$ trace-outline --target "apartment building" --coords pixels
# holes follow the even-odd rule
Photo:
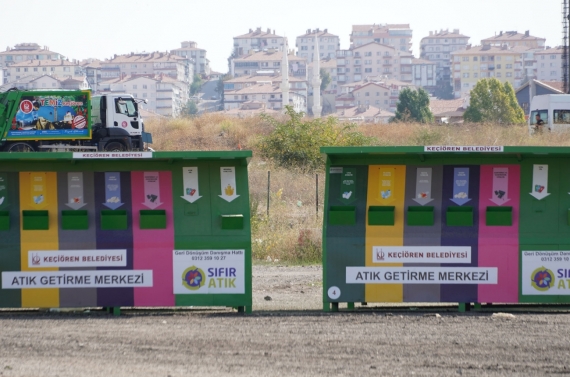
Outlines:
[[[337,112],[340,109],[363,105],[372,105],[379,108],[393,112],[395,111],[398,103],[400,91],[405,88],[416,89],[416,87],[409,83],[380,76],[376,77],[369,77],[362,81],[343,85],[341,87],[341,94],[335,98]]]
[[[315,58],[315,37],[317,37],[319,41],[319,51],[320,59],[330,59],[335,58],[337,50],[340,50],[340,40],[339,36],[329,33],[327,29],[322,30],[318,29],[312,30],[308,29],[306,33],[296,38],[297,55],[306,58],[308,63],[312,63]]]
[[[528,29],[524,34],[513,31],[500,32],[497,35],[481,40],[481,45],[488,45],[500,47],[506,45],[509,47],[513,47],[520,46],[530,48],[535,48],[544,49],[546,40],[545,38],[535,37],[530,35]]]
[[[19,79],[8,84],[0,85],[0,92],[3,92],[11,88],[15,87],[22,90],[49,89],[60,89],[83,90],[89,89],[89,85],[85,76],[77,76],[59,77],[47,74],[41,75],[31,75],[22,77]]]
[[[528,48],[523,46],[518,46],[510,48],[505,45],[501,47],[488,45],[469,47],[465,50],[452,52],[453,68],[453,87],[456,98],[465,97],[475,85],[479,79],[494,77],[503,82],[509,82],[516,88],[516,62],[524,61],[522,54],[528,52]]]
[[[537,62],[537,79],[540,81],[562,81],[563,72],[562,69],[563,64],[562,57],[563,50],[562,46],[557,46],[559,47],[549,48],[533,53]]]
[[[151,111],[163,116],[174,117],[179,116],[182,110],[186,105],[189,99],[189,86],[185,83],[163,74],[147,74],[143,75],[133,75],[110,79],[100,83],[101,92],[113,92],[128,93],[139,99],[145,99],[149,102],[142,106],[147,110]]]
[[[395,115],[395,113],[369,105],[366,106],[362,105],[349,108],[338,110],[334,116],[340,121],[355,123],[364,123],[387,124]]]
[[[61,59],[59,60],[31,60],[15,62],[5,68],[6,83],[16,81],[26,76],[32,75],[36,76],[51,75],[62,77],[69,76],[84,76],[84,71],[78,61],[70,61]]]
[[[282,82],[282,77],[280,73],[272,75],[262,75],[240,76],[224,81],[224,92],[234,91],[259,84],[263,84],[280,85]],[[306,98],[308,93],[308,81],[301,77],[289,77],[290,90],[298,93]]]
[[[412,80],[412,57],[409,53],[397,50],[393,47],[375,42],[370,43],[346,50],[337,50],[337,59],[338,73],[337,78],[339,86],[348,83],[361,81],[368,76],[375,76],[382,75],[388,78],[411,82]]]
[[[99,85],[102,80],[101,71],[101,60],[95,59],[86,59],[82,61],[81,60],[80,64],[83,69],[85,73],[86,79],[93,93],[98,93],[99,89]]]
[[[232,38],[234,39],[233,57],[236,58],[256,52],[268,49],[279,49],[284,43],[284,37],[276,35],[274,30],[268,29],[264,31],[259,27],[255,30],[249,29],[249,33]]]
[[[282,90],[280,84],[267,83],[259,83],[243,87],[239,89],[225,91],[224,108],[226,111],[243,107],[244,103],[251,101],[262,103],[266,109],[277,110],[283,109],[282,104],[283,99],[282,94]],[[306,97],[295,91],[289,90],[289,102],[295,111],[300,112],[307,112],[307,104]]]
[[[196,73],[206,75],[206,76],[210,74],[210,61],[206,57],[207,51],[204,49],[198,48],[198,44],[193,41],[185,41],[181,43],[181,48],[171,50],[172,54],[189,59],[194,69],[192,70]]]
[[[436,86],[442,87],[451,81],[451,52],[465,50],[467,46],[470,37],[460,33],[459,29],[453,29],[452,31],[446,30],[434,31],[430,31],[428,36],[421,39],[420,44],[420,58],[426,60],[436,63]]]
[[[232,58],[230,62],[230,74],[235,77],[244,76],[249,76],[259,74],[265,74],[272,75],[281,71],[281,65],[283,56],[283,52],[276,49],[272,48],[265,51],[260,51],[238,58]],[[295,56],[291,50],[288,55],[289,73],[290,77],[299,77],[307,79],[307,60],[303,57]]]
[[[9,65],[13,63],[21,62],[29,60],[60,60],[64,59],[64,56],[56,52],[51,51],[46,45],[42,47],[36,43],[21,43],[16,45],[13,47],[9,47],[4,51],[0,52],[0,67]]]
[[[423,88],[429,93],[434,93],[437,88],[437,64],[438,63],[422,59],[417,59],[413,58],[411,61],[412,73],[412,78],[411,82],[414,86]]]
[[[351,47],[357,47],[374,42],[394,47],[398,51],[411,53],[412,43],[412,36],[413,32],[409,24],[374,24],[372,25],[353,25],[350,37]]]
[[[193,66],[187,58],[168,53],[158,52],[150,53],[132,53],[125,55],[114,55],[113,59],[101,61],[101,78],[104,80],[136,75],[159,75],[168,76],[175,80],[186,83],[191,83],[194,73]]]

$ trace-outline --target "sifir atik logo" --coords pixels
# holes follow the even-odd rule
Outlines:
[[[531,285],[537,290],[543,292],[547,291],[554,286],[555,278],[554,274],[551,270],[544,267],[540,267],[532,272],[531,277]]]
[[[195,266],[191,266],[185,270],[182,275],[182,282],[185,287],[190,290],[197,290],[204,286],[206,278],[205,274],[203,270]]]

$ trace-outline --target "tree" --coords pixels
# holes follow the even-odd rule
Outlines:
[[[414,121],[422,123],[428,123],[433,122],[434,118],[429,106],[429,97],[427,92],[421,88],[417,90],[413,90],[409,88],[405,88],[400,91],[399,100],[394,120],[401,121]]]
[[[320,71],[321,84],[320,87],[321,92],[323,92],[328,86],[332,80],[330,75],[325,69],[321,68]]]
[[[193,81],[190,87],[190,94],[193,95],[194,95],[199,92],[203,84],[201,76],[198,74],[194,74],[193,79]]]
[[[198,108],[195,102],[191,100],[189,100],[186,105],[182,110],[181,115],[183,116],[187,116],[191,117],[197,114],[198,112]]]
[[[274,162],[279,166],[306,171],[318,170],[324,168],[324,160],[320,152],[320,146],[356,146],[369,145],[376,139],[364,135],[358,131],[355,124],[339,124],[337,118],[332,117],[324,118],[306,119],[303,112],[296,112],[292,106],[286,106],[286,115],[289,119],[281,121],[266,114],[260,116],[275,129],[267,136],[261,138],[258,144],[261,156]]]
[[[220,100],[220,110],[224,109],[225,100],[224,81],[226,81],[232,79],[232,76],[228,74],[221,76],[216,85],[215,91],[219,94]]]
[[[525,123],[525,117],[522,108],[518,105],[513,87],[507,81],[503,84],[494,77],[489,79],[480,79],[470,93],[470,103],[468,108],[464,114],[464,120],[468,122],[491,122],[508,125],[509,124],[521,124]]]

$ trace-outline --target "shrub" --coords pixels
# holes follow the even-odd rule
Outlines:
[[[324,168],[324,161],[320,153],[320,147],[327,146],[360,146],[373,144],[374,138],[364,136],[357,128],[356,124],[339,124],[338,120],[332,117],[324,118],[306,119],[303,112],[296,113],[291,106],[286,106],[286,114],[289,118],[284,122],[267,115],[262,115],[263,119],[275,128],[267,137],[262,137],[258,145],[261,156],[272,161],[279,166],[310,171]]]

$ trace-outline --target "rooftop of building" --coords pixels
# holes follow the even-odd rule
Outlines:
[[[245,34],[234,37],[234,39],[256,38],[283,38],[283,37],[275,34],[275,30],[268,29],[267,28],[265,32],[261,27],[259,27],[254,30],[249,28],[249,32]]]
[[[351,45],[349,49],[350,50],[358,50],[367,47],[371,47],[369,46],[374,45],[391,49],[395,51],[396,51],[395,47],[377,42],[369,42],[362,45],[357,46]]]
[[[463,50],[455,51],[451,52],[451,55],[475,55],[473,54],[482,55],[498,55],[503,54],[508,55],[519,54],[533,49],[526,46],[521,46],[507,47],[506,45],[502,46],[481,45],[475,46],[469,46],[468,44],[467,49]]]
[[[436,62],[423,59],[419,58],[412,58],[412,65],[416,65],[425,64],[433,65],[437,64]]]
[[[352,30],[353,32],[358,31],[365,31],[381,29],[410,29],[410,24],[375,24],[369,25],[371,24],[367,24],[363,25],[352,25]]]
[[[270,94],[281,93],[280,85],[276,85],[267,83],[261,83],[259,84],[251,85],[243,88],[234,90],[226,91],[226,95],[240,95],[261,94]]]
[[[537,40],[545,41],[545,38],[537,37],[530,35],[528,30],[523,33],[519,33],[516,31],[507,31],[505,32],[501,31],[496,35],[482,40],[483,44],[496,42],[511,41]]]
[[[470,37],[460,33],[458,29],[454,29],[450,31],[447,28],[446,30],[440,29],[439,31],[437,30],[433,31],[429,31],[429,35],[421,39],[421,41],[428,39],[436,39],[441,38],[445,39],[452,38],[470,38]]]
[[[16,45],[13,47],[7,47],[5,51],[0,52],[0,54],[4,55],[17,54],[29,54],[33,53],[44,54],[48,53],[53,54],[59,54],[59,53],[51,51],[48,46],[41,46],[36,43],[21,43]]]
[[[381,109],[373,106],[367,105],[362,105],[360,106],[356,106],[339,110],[334,115],[341,118],[351,118],[362,117],[366,118],[381,117],[392,117],[396,115],[388,110]]]
[[[317,28],[318,29],[310,30],[312,29],[307,29],[306,33],[297,37],[297,38],[310,37],[316,37],[314,36],[323,37],[337,37],[339,36],[328,32],[328,29],[321,30]]]
[[[283,52],[275,50],[269,49],[266,51],[261,51],[257,52],[234,59],[235,62],[244,61],[281,61],[283,57]],[[302,61],[306,62],[306,58],[294,55],[294,51],[290,51],[288,55],[288,62],[295,61]]]
[[[563,52],[563,46],[557,46],[555,47],[547,47],[546,49],[539,51],[535,52],[535,55],[541,55],[558,54],[562,54]]]
[[[18,68],[25,67],[44,67],[67,66],[80,66],[79,61],[72,61],[61,59],[56,60],[28,60],[19,62],[15,62],[9,66],[10,68],[14,67]]]
[[[183,58],[167,52],[153,52],[149,53],[132,53],[124,55],[116,55],[111,59],[103,61],[102,64],[132,63],[161,62],[169,62],[182,61],[185,59]]]
[[[224,81],[224,83],[253,83],[282,82],[282,76],[280,73],[273,75],[257,75],[241,76],[233,78],[229,80]],[[308,80],[298,77],[293,76],[289,78],[289,82],[305,82]]]
[[[429,105],[430,109],[435,116],[450,112],[454,112],[463,110],[467,105],[464,98],[458,98],[460,99],[444,100],[434,99],[430,99],[430,103]]]

